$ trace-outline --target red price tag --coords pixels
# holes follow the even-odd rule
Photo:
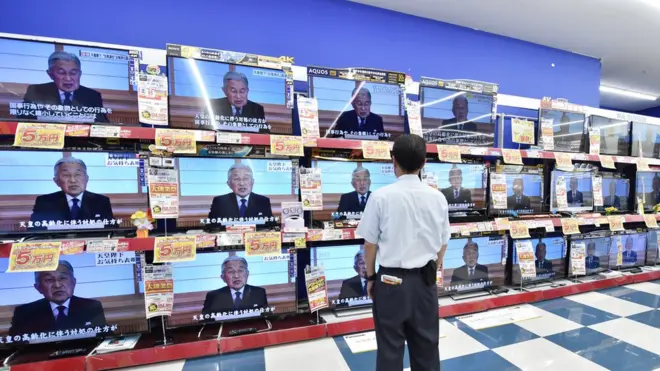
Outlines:
[[[49,271],[55,271],[59,264],[60,251],[62,246],[61,242],[52,242],[42,242],[18,243],[12,244],[7,272],[26,272]]]

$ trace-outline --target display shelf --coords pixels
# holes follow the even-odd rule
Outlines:
[[[79,357],[74,357],[34,362],[13,365],[9,366],[12,371],[64,371],[62,370],[71,371],[86,371],[86,357],[81,356]]]

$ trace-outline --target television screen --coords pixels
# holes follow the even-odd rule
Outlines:
[[[647,241],[647,237],[646,233],[636,233],[630,234],[612,236],[611,240],[610,255],[610,267],[617,267],[617,262],[618,244],[617,239],[620,238],[622,246],[622,267],[627,267],[640,266],[644,265],[646,257]]]
[[[506,209],[494,209],[491,194],[490,209],[490,215],[509,215],[514,212],[520,215],[528,215],[541,213],[543,210],[543,175],[540,173],[506,173],[507,195],[506,199],[507,205]]]
[[[559,237],[548,237],[544,238],[530,239],[535,253],[536,278],[525,279],[524,282],[531,282],[539,280],[543,280],[566,277],[566,251],[567,249],[565,237],[561,236]],[[519,285],[521,281],[521,276],[519,267],[516,247],[514,242],[513,249],[513,255],[512,284]]]
[[[557,211],[576,212],[593,210],[593,199],[592,176],[592,172],[568,172],[553,170],[551,178],[551,209],[553,212]],[[555,186],[557,178],[561,176],[564,177],[566,191],[567,205],[566,209],[557,207],[557,200]]]
[[[148,208],[146,186],[140,185],[140,175],[139,162],[135,153],[76,152],[49,151],[0,151],[0,233],[22,233],[80,231],[126,228],[134,229],[129,218],[136,210],[144,210]]]
[[[658,125],[637,122],[633,122],[632,129],[632,147],[631,156],[639,156],[641,150],[643,157],[650,158],[660,158],[660,133]]]
[[[298,202],[297,161],[285,159],[191,158],[176,158],[179,171],[180,191],[180,207],[176,225],[180,228],[196,228],[202,226],[218,228],[234,225],[255,225],[259,228],[279,225],[282,202]]]
[[[505,262],[507,246],[507,239],[503,236],[494,236],[490,237],[460,238],[450,240],[444,257],[443,270],[443,284],[438,293],[450,291],[467,291],[483,289],[485,287],[505,285]]]
[[[138,67],[135,62],[137,54],[126,50],[111,49],[62,43],[0,38],[0,121],[90,123],[103,123],[127,125],[139,125],[137,85],[135,79],[135,73]]]
[[[403,92],[401,85],[405,80],[405,75],[400,73],[372,70],[332,69],[317,67],[308,67],[309,96],[316,98],[318,102],[320,133],[321,137],[367,140],[393,140],[398,136],[405,133],[404,123]]]
[[[484,164],[465,164],[431,163],[427,162],[424,168],[425,175],[432,174],[437,180],[438,188],[446,197],[450,211],[486,210],[486,193],[488,170]]]
[[[493,92],[483,93],[483,89],[478,89],[482,93],[443,88],[439,88],[436,79],[422,78],[420,90],[420,101],[423,137],[430,143],[445,144],[475,145],[493,147],[495,143],[495,122],[493,114],[495,103],[495,97]],[[433,86],[423,86],[428,84]]]
[[[647,248],[646,265],[654,265],[660,263],[660,255],[658,239],[658,232],[655,230],[649,230],[647,233]]]
[[[599,237],[595,238],[589,238],[571,239],[571,248],[577,243],[584,243],[585,247],[585,266],[586,274],[588,275],[608,270],[610,266],[609,256],[610,252],[611,241],[611,237]],[[572,271],[569,271],[569,275],[573,275]]]
[[[99,336],[109,336],[148,331],[143,293],[139,291],[136,279],[136,257],[134,252],[65,255],[60,257],[59,266],[55,271],[20,273],[0,273],[0,337],[7,343],[38,343],[71,340]],[[8,258],[0,258],[0,271],[5,272],[8,267]],[[115,254],[110,260],[107,254]]]
[[[585,115],[581,113],[566,112],[555,110],[546,110],[542,109],[539,111],[541,123],[546,122],[551,123],[553,131],[554,150],[566,152],[584,152]],[[539,142],[543,142],[542,137]]]
[[[622,178],[615,178],[612,176],[607,176],[607,173],[603,173],[602,181],[603,203],[603,208],[615,207],[620,211],[628,211],[632,209],[629,207],[630,185],[630,180]]]
[[[168,327],[174,327],[220,321],[225,321],[265,316],[279,315],[296,312],[297,308],[296,286],[295,277],[291,277],[289,267],[290,256],[284,249],[280,256],[245,256],[245,252],[214,252],[200,254],[195,261],[173,263],[174,293],[174,305],[172,314],[168,321]]]
[[[626,156],[630,154],[630,122],[621,120],[608,118],[594,115],[595,116],[590,116],[590,128],[600,128],[600,154]]]
[[[643,201],[645,210],[651,210],[656,205],[660,203],[660,172],[636,172],[636,193],[635,198]]]

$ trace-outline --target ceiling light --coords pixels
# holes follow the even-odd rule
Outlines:
[[[656,96],[627,90],[611,87],[601,85],[599,89],[603,92],[621,95],[639,99],[655,101],[658,97]]]

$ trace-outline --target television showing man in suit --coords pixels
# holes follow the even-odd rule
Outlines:
[[[30,103],[48,105],[75,107],[103,108],[103,102],[101,94],[95,90],[81,85],[82,69],[80,59],[74,54],[63,51],[56,51],[49,56],[47,73],[52,82],[28,86],[23,99],[24,103]],[[105,113],[94,113],[95,117],[88,121],[107,123],[105,122],[109,122]],[[44,116],[48,116],[49,111],[44,107],[42,112],[45,112]],[[34,119],[39,119],[39,117],[33,116],[21,118]],[[48,117],[41,117],[44,121],[48,121]],[[83,114],[90,114],[87,112],[80,112]]]
[[[233,192],[223,195],[214,197],[208,217],[211,219],[228,218],[243,218],[247,217],[264,218],[273,216],[271,206],[271,202],[269,198],[252,192],[254,184],[253,172],[249,166],[241,163],[237,163],[229,167],[227,184]]]
[[[507,208],[513,210],[524,210],[531,209],[531,202],[529,196],[524,195],[524,183],[522,178],[516,178],[513,182],[513,188],[514,194],[507,198]]]
[[[53,181],[61,190],[57,192],[39,196],[36,199],[30,219],[33,223],[47,221],[97,220],[114,219],[110,200],[106,196],[87,191],[87,186],[89,179],[86,165],[82,160],[72,157],[63,157],[55,163]],[[70,228],[75,229],[75,224]]]
[[[224,97],[210,100],[214,115],[229,117],[240,117],[254,119],[265,119],[265,114],[263,106],[248,99],[249,89],[249,85],[247,77],[242,73],[234,71],[228,71],[223,78],[223,86],[222,90],[225,95]]]
[[[620,201],[618,196],[616,196],[616,182],[614,179],[610,179],[609,184],[608,190],[608,194],[607,195],[603,197],[603,201],[604,207],[614,207],[618,209],[620,209],[621,206]]]
[[[451,209],[452,205],[470,203],[472,202],[471,191],[468,189],[462,188],[462,171],[457,167],[453,167],[449,172],[449,182],[451,186],[447,188],[442,189],[441,191],[445,196]]]
[[[590,241],[587,245],[587,255],[585,258],[585,266],[586,270],[594,270],[600,268],[600,261],[598,256],[595,256],[596,250],[596,244]]]
[[[442,127],[453,130],[466,131],[473,132],[477,131],[477,127],[476,123],[469,121],[468,117],[469,109],[469,104],[467,99],[464,95],[460,95],[453,99],[452,106],[452,112],[454,116],[453,118],[442,121]]]
[[[652,188],[651,192],[647,193],[645,198],[647,206],[652,207],[658,204],[660,204],[660,177],[656,173],[652,180]]]
[[[227,285],[219,289],[208,292],[206,295],[202,311],[203,314],[219,313],[247,309],[258,309],[268,307],[267,295],[264,288],[248,285],[247,283],[249,275],[248,264],[245,258],[234,255],[226,258],[223,262],[221,268],[221,278]]]
[[[583,193],[578,190],[578,182],[577,178],[573,177],[570,180],[570,189],[567,193],[567,203],[576,206],[582,206],[583,202]]]
[[[635,251],[633,251],[633,238],[629,237],[626,240],[625,244],[625,248],[622,254],[622,258],[624,266],[625,265],[633,265],[637,263],[637,255]]]
[[[354,263],[353,267],[357,275],[342,282],[340,293],[338,298],[341,299],[364,297],[369,296],[366,290],[367,284],[367,275],[366,267],[362,249],[354,256]]]
[[[370,187],[371,183],[369,169],[358,167],[353,170],[351,184],[354,189],[354,191],[347,193],[341,195],[337,212],[363,212],[370,195],[371,195]]]
[[[382,117],[376,114],[371,112],[371,105],[372,103],[370,91],[366,88],[360,86],[353,90],[351,103],[353,110],[342,112],[338,118],[335,125],[331,130],[348,132],[350,134],[355,134],[359,132],[364,132],[370,135],[384,133],[384,126]]]
[[[547,250],[545,242],[539,242],[536,247],[535,255],[536,257],[535,263],[537,275],[552,272],[553,270],[552,262],[546,259],[546,254]]]
[[[463,249],[462,259],[466,264],[453,270],[450,284],[452,285],[468,283],[477,283],[486,281],[489,279],[487,266],[478,264],[479,252],[479,247],[477,243],[469,239]]]
[[[14,310],[9,334],[13,336],[43,332],[47,333],[62,330],[87,328],[106,325],[106,320],[102,304],[97,300],[82,298],[74,295],[76,280],[72,266],[67,260],[60,260],[56,271],[34,272],[35,281],[34,287],[44,298],[23,305],[17,306]]]

